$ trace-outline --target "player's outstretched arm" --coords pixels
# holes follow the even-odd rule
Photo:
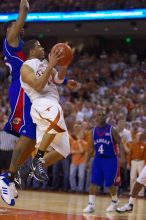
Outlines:
[[[27,14],[29,10],[29,4],[28,0],[21,0],[20,2],[19,13],[18,17],[13,27],[7,35],[7,39],[10,45],[16,47],[18,45],[19,39],[20,34],[24,25]]]

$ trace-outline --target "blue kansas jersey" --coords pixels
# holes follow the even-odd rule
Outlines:
[[[108,124],[107,124],[103,127],[96,127],[93,129],[93,133],[94,147],[96,152],[96,156],[101,156],[110,157],[114,156],[118,154],[118,149],[116,144],[114,144],[112,136],[112,126]]]
[[[94,128],[93,131],[94,146],[96,153],[93,161],[91,173],[91,184],[94,184],[99,186],[103,186],[110,187],[113,185],[119,185],[120,183],[120,170],[118,152],[118,148],[116,144],[114,144],[112,136],[112,126],[108,124],[106,124],[103,128],[97,127]]]
[[[7,132],[13,134],[17,136],[23,135],[28,137],[32,139],[35,139],[36,133],[36,128],[35,124],[33,124],[30,114],[31,104],[29,99],[22,88],[21,89],[20,78],[20,69],[25,59],[23,52],[22,53],[23,42],[20,38],[19,43],[19,44],[17,48],[11,47],[8,43],[6,39],[5,39],[3,43],[3,50],[4,60],[6,64],[9,68],[12,79],[9,90],[9,101],[11,109],[11,114],[8,121],[3,129]]]

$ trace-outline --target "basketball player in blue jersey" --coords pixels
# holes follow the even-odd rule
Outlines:
[[[7,123],[4,128],[5,131],[20,137],[14,149],[14,150],[9,170],[9,172],[5,174],[0,176],[0,181],[1,197],[6,203],[10,205],[14,205],[14,197],[17,197],[17,192],[15,186],[13,182],[19,165],[23,163],[28,156],[33,151],[35,146],[36,130],[35,125],[34,125],[30,116],[30,106],[31,104],[29,98],[25,94],[23,90],[20,85],[20,69],[22,65],[25,58],[22,52],[23,42],[21,38],[23,34],[23,28],[27,14],[29,9],[29,5],[28,0],[21,0],[20,3],[19,14],[17,20],[8,22],[5,27],[6,37],[3,43],[3,53],[5,62],[9,67],[12,80],[9,90],[9,99],[11,110],[11,114]],[[4,192],[7,191],[7,193]]]
[[[93,148],[91,148],[90,156],[95,151],[94,161],[93,162],[91,174],[91,183],[89,191],[89,199],[88,206],[82,211],[85,213],[91,213],[95,211],[95,199],[97,191],[97,186],[104,186],[109,188],[110,196],[111,194],[112,201],[110,205],[106,210],[108,212],[114,211],[116,208],[119,202],[117,196],[117,192],[116,188],[120,183],[120,174],[119,157],[119,153],[118,146],[120,146],[123,150],[123,146],[122,146],[120,137],[114,127],[109,124],[106,123],[106,111],[104,108],[100,108],[96,114],[97,126],[98,127],[93,128],[92,135],[91,139],[92,141]]]
[[[15,204],[14,198],[18,196],[17,191],[15,187],[14,180],[18,169],[20,165],[22,165],[35,148],[36,140],[36,127],[33,123],[31,118],[30,113],[31,104],[29,99],[22,89],[20,85],[20,69],[25,59],[25,57],[22,51],[23,43],[21,38],[24,32],[23,28],[27,14],[29,10],[29,4],[28,0],[21,0],[20,3],[19,14],[17,20],[8,22],[5,26],[6,37],[3,43],[3,51],[5,62],[9,67],[12,78],[12,81],[9,90],[9,100],[11,108],[11,114],[7,123],[5,126],[4,130],[9,133],[13,134],[20,137],[14,149],[13,155],[8,173],[0,175],[0,181],[1,197],[7,204],[11,205]],[[21,182],[28,174],[28,170],[23,170],[23,179],[17,178]],[[72,81],[69,85],[70,89],[76,88],[76,83]],[[41,181],[43,176],[45,180],[47,177],[43,169],[41,169]],[[39,158],[39,151],[38,156]]]

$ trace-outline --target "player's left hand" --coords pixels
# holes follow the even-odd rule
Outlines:
[[[76,91],[80,89],[81,87],[81,83],[78,82],[74,80],[68,80],[67,85],[67,87],[71,90]]]

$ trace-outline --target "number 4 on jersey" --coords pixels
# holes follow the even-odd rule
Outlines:
[[[103,145],[99,145],[101,146],[98,148],[98,152],[101,154],[105,153],[104,152]]]

